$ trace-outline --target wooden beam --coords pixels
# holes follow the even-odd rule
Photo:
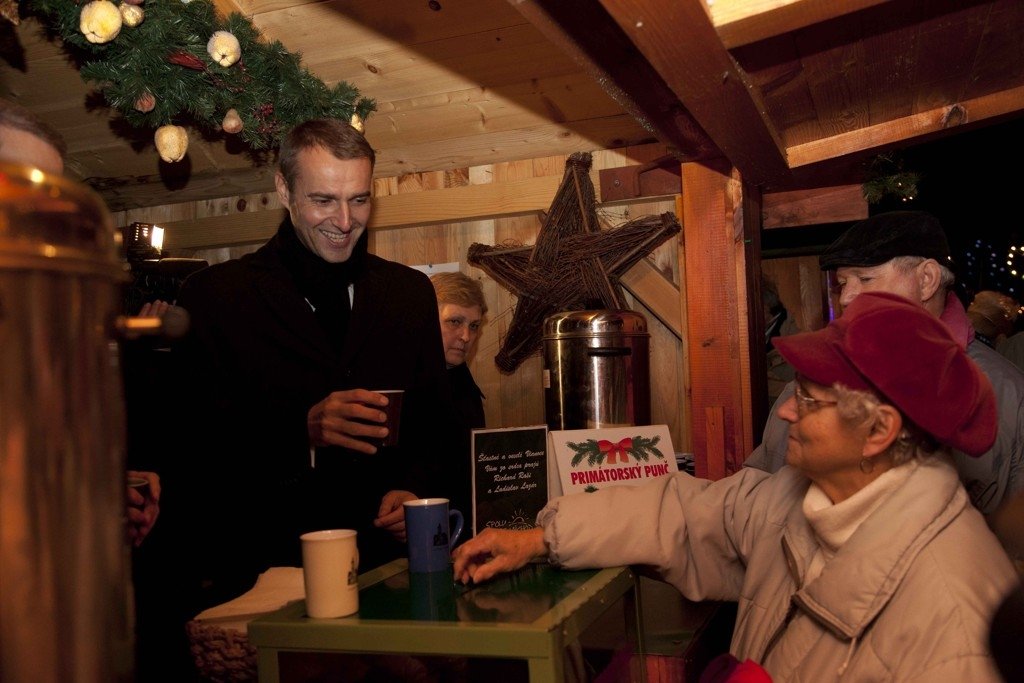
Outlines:
[[[225,18],[232,13],[239,13],[248,16],[252,15],[246,15],[245,11],[236,0],[213,0],[214,6],[220,16]]]
[[[546,210],[561,181],[561,176],[542,176],[525,180],[456,187],[437,190],[390,195],[375,198],[368,228],[372,230],[388,229],[516,216]],[[242,244],[266,240],[273,234],[284,216],[284,208],[264,211],[239,213],[164,224],[166,249],[170,250]]]
[[[817,189],[770,193],[765,193],[762,198],[761,229],[769,229],[804,226],[860,220],[868,217],[868,204],[861,185],[845,185]]]
[[[236,213],[190,220],[177,221],[159,224],[165,229],[164,240],[164,250],[171,252],[187,249],[213,248],[262,242],[270,238],[276,231],[286,212],[282,207],[270,210]]]
[[[437,190],[399,194],[376,198],[369,226],[372,230],[449,223],[523,215],[547,209],[561,181],[561,176],[550,175],[515,181],[461,186]]]
[[[705,446],[707,455],[705,459],[706,473],[697,475],[714,480],[722,479],[729,474],[726,470],[725,465],[727,457],[725,426],[725,411],[723,405],[706,406],[704,410],[705,418],[704,432],[706,437]]]
[[[377,178],[397,176],[430,170],[450,170],[479,164],[480,159],[488,158],[497,161],[519,158],[534,158],[583,151],[592,151],[653,142],[652,135],[640,127],[629,115],[623,113],[565,125],[552,123],[504,131],[489,131],[448,140],[443,148],[432,141],[379,151],[374,171]],[[187,200],[192,201],[218,199],[229,196],[273,192],[274,166],[232,170],[217,168],[176,179],[180,183],[187,182]],[[112,212],[165,204],[173,191],[160,175],[128,175],[87,181],[104,199]],[[207,143],[194,140],[191,149],[198,149]]]
[[[651,64],[679,99],[686,109],[748,182],[754,185],[781,184],[790,177],[781,136],[770,122],[759,89],[749,82],[720,40],[702,0],[601,0],[601,4],[616,21],[630,40]]]
[[[713,23],[725,47],[729,49],[793,31],[885,2],[890,0],[717,0],[708,4]]]
[[[395,229],[428,225],[519,216],[547,210],[560,181],[560,176],[542,176],[520,181],[467,186],[383,196],[374,199],[374,210],[368,226],[370,230]],[[264,241],[272,236],[285,215],[285,208],[254,211],[159,223],[165,230],[165,250],[211,248]],[[662,299],[666,293],[650,275],[642,272],[623,284],[652,292],[653,298]],[[629,204],[639,204],[664,201],[666,196],[634,198]],[[659,310],[659,316],[664,315],[666,321],[676,320],[674,333],[679,335],[678,315]],[[609,206],[627,203],[622,200],[599,205]]]
[[[188,190],[188,200],[196,202],[245,195],[275,192],[274,185],[275,168],[271,166],[231,170],[222,169],[190,174],[187,180]],[[175,196],[160,175],[141,176],[125,176],[88,179],[88,183],[104,200],[108,208],[113,212],[164,205]]]
[[[680,340],[683,336],[683,323],[679,304],[680,290],[653,265],[644,258],[623,275],[619,282],[640,301]]]
[[[764,346],[765,332],[762,291],[763,277],[762,273],[761,218],[763,210],[763,196],[760,189],[741,182],[740,216],[735,222],[742,239],[736,248],[736,263],[737,299],[740,305],[741,325],[746,322],[745,341],[741,330],[741,342],[739,359],[739,383],[742,406],[736,430],[742,440],[742,446],[726,466],[730,473],[740,469],[747,456],[760,441],[769,413],[767,371],[767,357]]]
[[[894,120],[788,148],[787,153],[791,167],[795,169],[807,165],[830,160],[846,155],[894,145],[920,144],[925,136],[938,136],[987,119],[1013,114],[1020,111],[1024,96],[1024,86],[989,95],[951,104]]]
[[[673,147],[680,161],[693,161],[722,156],[721,152],[691,115],[675,103],[675,95],[649,63],[641,58],[621,29],[609,15],[590,0],[509,0],[514,7],[549,40],[576,61],[609,95],[646,128],[653,130],[660,140]]]
[[[739,468],[749,451],[747,444],[753,443],[750,421],[745,412],[750,407],[749,380],[742,376],[750,371],[745,250],[746,229],[743,225],[740,182],[728,168],[713,168],[700,164],[683,164],[683,213],[684,247],[680,272],[685,274],[687,336],[689,353],[691,414],[694,419],[692,436],[697,476],[704,477],[722,472],[727,475]],[[705,423],[700,421],[702,416],[714,416],[718,407],[722,409],[721,438],[717,418]]]
[[[681,392],[677,398],[681,404],[679,417],[686,433],[685,438],[685,452],[694,453],[693,438],[695,419],[692,411],[693,405],[689,391],[692,385],[691,372],[690,338],[684,333],[680,340],[680,388]],[[679,294],[678,308],[682,327],[685,331],[689,315],[687,303],[690,295],[686,285],[685,268],[685,236],[680,236],[676,253],[678,274]],[[676,196],[675,213],[681,222],[685,214],[683,197],[682,194]]]

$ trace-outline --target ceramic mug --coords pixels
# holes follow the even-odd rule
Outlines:
[[[356,541],[357,531],[348,529],[334,529],[305,533],[300,536],[303,564],[303,573],[307,614],[311,618],[334,618],[348,616],[358,611],[358,578],[357,573],[359,557]]]
[[[451,560],[450,556],[452,548],[462,532],[464,523],[463,514],[458,510],[449,510],[449,500],[445,498],[423,498],[404,502],[404,506],[409,564],[409,571],[415,573],[444,571],[449,569]]]

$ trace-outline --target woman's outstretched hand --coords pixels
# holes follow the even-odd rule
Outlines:
[[[489,528],[473,538],[457,547],[452,553],[455,579],[465,584],[472,582],[481,583],[503,572],[510,572],[522,567],[532,560],[544,557],[548,554],[541,527],[526,530],[497,530]]]

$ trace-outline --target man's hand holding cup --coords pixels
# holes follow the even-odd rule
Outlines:
[[[403,391],[399,390],[372,391],[363,389],[354,389],[332,393],[310,409],[307,418],[308,435],[312,446],[339,446],[367,454],[375,454],[379,447],[397,444]]]
[[[136,547],[140,545],[153,527],[159,514],[159,504],[161,492],[160,479],[156,473],[145,471],[127,471],[127,492],[126,496],[128,525],[127,532],[129,542]]]

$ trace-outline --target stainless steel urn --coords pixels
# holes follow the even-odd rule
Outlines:
[[[4,683],[111,682],[132,680],[133,662],[129,591],[129,553],[124,531],[125,497],[124,405],[112,330],[125,277],[110,216],[99,197],[82,185],[25,167],[0,164],[0,678]]]
[[[548,427],[553,430],[601,428],[650,424],[649,336],[646,320],[640,313],[624,310],[586,310],[557,313],[546,318],[543,327],[545,408]]]

